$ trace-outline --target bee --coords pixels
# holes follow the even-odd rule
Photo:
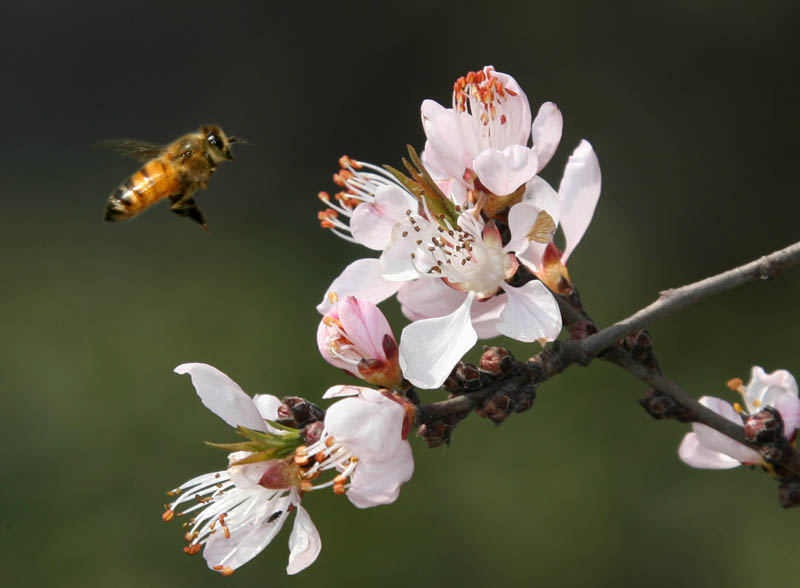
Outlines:
[[[234,159],[231,147],[238,139],[232,136],[228,137],[217,125],[204,125],[194,132],[182,136],[165,146],[125,139],[105,142],[101,145],[122,154],[146,163],[142,167],[121,184],[108,199],[105,210],[105,221],[118,222],[135,217],[161,199],[170,199],[170,210],[177,215],[189,218],[208,230],[205,217],[198,207],[193,195],[196,190],[207,188],[211,175],[223,161]]]

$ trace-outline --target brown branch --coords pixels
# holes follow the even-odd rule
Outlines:
[[[634,359],[620,344],[622,339],[637,332],[650,323],[680,309],[753,280],[774,278],[782,271],[800,262],[800,242],[754,261],[688,285],[662,292],[656,301],[617,323],[579,340],[555,341],[526,363],[515,362],[513,378],[487,383],[479,388],[443,401],[419,406],[417,424],[427,424],[455,415],[461,415],[480,406],[503,386],[521,387],[529,384],[538,385],[575,363],[586,365],[595,357],[599,356],[617,365],[671,398],[684,409],[687,419],[704,424],[756,450],[763,449],[745,437],[744,428],[726,419],[702,405],[654,368]],[[590,319],[582,309],[574,307],[566,297],[557,296],[564,321],[567,325]],[[776,463],[794,474],[800,476],[800,454],[791,449]]]

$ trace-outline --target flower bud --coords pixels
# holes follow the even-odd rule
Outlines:
[[[324,420],[325,412],[317,406],[304,398],[291,396],[282,398],[282,403],[278,410],[278,414],[282,419],[294,421],[296,428],[301,428],[311,423]]]
[[[480,369],[485,373],[498,379],[509,376],[513,373],[515,366],[515,361],[513,356],[507,349],[497,346],[484,346],[483,353],[480,359]]]
[[[598,329],[592,321],[588,320],[580,320],[568,326],[569,332],[569,338],[573,340],[581,340],[598,332]]]
[[[388,388],[397,388],[403,379],[399,364],[398,346],[387,320],[378,308],[373,303],[350,296],[345,296],[324,316],[319,325],[317,333],[318,347],[322,356],[327,362],[375,385]]]
[[[493,421],[497,425],[501,424],[514,410],[514,403],[511,397],[501,392],[493,394],[484,404],[483,407],[476,410],[476,414]]]
[[[420,426],[418,430],[417,435],[425,441],[429,448],[432,448],[450,444],[450,438],[453,427],[440,419],[431,423]]]
[[[481,388],[483,384],[480,371],[472,364],[461,362],[459,362],[454,370],[455,378],[464,390],[471,391]]]
[[[783,428],[783,420],[779,412],[773,407],[767,406],[762,410],[755,414],[748,417],[744,426],[745,437],[749,440],[759,444],[773,444],[779,441],[782,436]]]
[[[670,396],[653,389],[649,389],[645,397],[640,399],[639,403],[650,416],[657,420],[672,418],[682,422],[688,422],[692,421],[689,409],[684,407],[679,404]]]

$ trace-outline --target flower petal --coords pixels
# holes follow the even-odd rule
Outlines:
[[[353,343],[365,357],[386,360],[386,355],[383,348],[383,339],[387,335],[394,339],[392,330],[386,318],[376,305],[366,300],[348,296],[339,302],[338,307],[339,318],[347,339]]]
[[[248,451],[238,451],[228,455],[229,466],[227,470],[228,475],[237,488],[244,490],[257,490],[262,489],[258,482],[269,467],[269,461],[265,461],[240,465],[230,465],[253,454]]]
[[[372,302],[376,304],[393,295],[401,287],[399,283],[385,280],[381,275],[379,259],[367,258],[357,260],[348,265],[329,287],[326,292],[321,303],[316,308],[322,315],[330,311],[334,304],[330,299],[329,295],[334,292],[340,298],[350,295]]]
[[[539,280],[533,280],[518,288],[505,284],[502,287],[506,294],[508,299],[506,306],[500,316],[497,326],[499,332],[514,339],[525,342],[532,342],[543,338],[549,341],[556,339],[561,330],[562,324],[561,314],[556,301],[551,292]]]
[[[542,104],[532,125],[532,129],[533,147],[537,154],[538,158],[538,170],[543,169],[551,159],[557,148],[561,138],[563,125],[563,119],[562,114],[556,105],[551,102],[546,102]]]
[[[397,297],[404,315],[411,320],[417,320],[448,315],[461,306],[466,298],[467,294],[463,292],[450,287],[443,280],[436,278],[422,278],[403,285],[398,292]]]
[[[354,239],[359,243],[375,250],[383,250],[389,243],[394,225],[405,220],[406,216],[405,212],[410,209],[416,211],[418,204],[409,193],[394,185],[387,185],[376,189],[373,203],[365,202],[356,207],[350,221],[350,228]]]
[[[290,575],[296,574],[311,565],[317,558],[321,550],[321,538],[307,511],[298,504],[293,529],[289,538],[289,545],[290,553],[286,573]]]
[[[744,445],[701,423],[693,423],[693,428],[699,443],[712,451],[722,453],[742,463],[747,464],[759,463],[761,459],[758,453]],[[729,403],[716,397],[704,396],[698,401],[703,405],[732,422],[741,425],[743,420]]]
[[[508,225],[511,235],[509,242],[502,249],[507,252],[513,252],[518,255],[522,255],[529,245],[529,235],[541,211],[540,208],[529,202],[520,202],[511,207],[508,216]]]
[[[421,277],[433,264],[428,252],[420,248],[418,241],[427,242],[435,234],[435,230],[430,223],[416,223],[405,222],[394,225],[391,241],[380,257],[380,270],[383,278],[392,281],[408,281]]]
[[[474,161],[474,169],[482,184],[496,195],[508,195],[534,177],[538,169],[537,156],[535,151],[523,145],[510,145],[501,151],[493,148],[482,151]]]
[[[685,435],[679,447],[678,451],[680,459],[688,465],[692,467],[704,469],[730,469],[740,466],[740,462],[724,454],[710,450],[700,443],[695,433],[691,432]]]
[[[800,425],[800,397],[789,393],[785,393],[779,397],[775,403],[775,407],[779,412],[784,422],[784,435],[791,441],[794,437],[795,433]]]
[[[561,201],[557,192],[542,178],[536,176],[526,184],[526,189],[521,204],[532,206],[549,214],[557,226],[559,222],[561,213]],[[547,244],[534,242],[530,242],[519,258],[523,262],[534,271],[542,270],[542,260]],[[515,205],[508,214],[511,215],[517,205]],[[525,212],[521,209],[520,213]]]
[[[342,397],[355,396],[360,394],[361,387],[349,385],[338,385],[331,387],[324,393],[322,398],[326,399]]]
[[[598,159],[590,143],[583,139],[569,159],[558,191],[562,206],[560,223],[566,239],[566,246],[561,260],[565,263],[580,241],[591,221],[601,190],[601,174]]]
[[[292,500],[290,495],[279,499],[267,501],[259,505],[258,511],[252,514],[250,522],[231,530],[228,538],[222,533],[218,532],[211,535],[204,548],[203,555],[209,567],[213,569],[218,566],[224,566],[235,569],[241,566],[257,555],[271,542],[281,529],[287,517],[287,512]],[[276,518],[270,521],[273,514],[282,513]]]
[[[463,304],[451,314],[441,317],[418,320],[405,327],[401,335],[400,350],[400,365],[406,379],[416,386],[422,388],[436,388],[442,385],[456,364],[477,341],[477,335],[472,325],[470,313],[475,294],[470,293],[465,299]]]
[[[402,406],[375,390],[364,388],[358,396],[345,398],[336,402],[327,409],[324,423],[325,429],[337,441],[347,446],[350,451],[362,461],[385,461],[393,458],[403,440],[402,431],[405,412]]]
[[[498,336],[500,333],[497,328],[499,317],[506,305],[506,299],[502,296],[493,296],[486,301],[474,301],[471,312],[472,325],[476,332],[479,339],[485,339]]]
[[[421,106],[421,114],[423,127],[427,140],[423,154],[423,160],[435,177],[444,178],[452,178],[458,181],[462,180],[469,158],[464,146],[456,115],[453,110],[444,107],[432,100],[424,100]]]
[[[221,371],[207,364],[201,363],[188,363],[177,366],[174,370],[176,374],[189,374],[192,382],[203,404],[232,427],[242,426],[263,432],[267,430],[261,414],[251,398],[231,379]]]
[[[799,393],[796,381],[792,374],[785,370],[777,370],[768,375],[760,366],[754,366],[751,371],[751,379],[747,386],[744,396],[745,403],[750,414],[754,414],[767,406],[774,406],[778,398],[784,394],[788,393],[796,397]]]
[[[352,477],[352,484],[347,493],[348,499],[359,508],[365,508],[392,503],[397,499],[402,484],[406,482],[412,477],[414,469],[413,457],[410,445],[407,441],[403,441],[398,447],[390,460],[379,462],[363,461],[358,464]]]

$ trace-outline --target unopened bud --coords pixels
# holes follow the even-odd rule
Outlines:
[[[581,340],[598,332],[598,329],[592,321],[588,320],[581,320],[569,325],[569,337],[573,340]]]
[[[321,421],[315,421],[305,426],[302,431],[302,436],[305,441],[305,443],[310,444],[317,442],[321,437],[324,427],[324,423]]]
[[[484,346],[483,353],[479,361],[480,369],[492,376],[498,378],[506,377],[514,371],[515,365],[515,361],[513,356],[507,349],[497,346]]]
[[[481,374],[477,367],[471,364],[460,362],[455,369],[455,376],[464,389],[471,391],[472,390],[476,390],[482,387]]]
[[[431,423],[420,426],[418,430],[417,435],[425,441],[429,448],[432,448],[450,444],[450,438],[453,427],[440,420],[438,420]]]
[[[800,478],[796,477],[781,482],[779,486],[778,493],[780,503],[783,508],[790,508],[800,505]]]
[[[745,422],[744,429],[745,437],[749,440],[759,444],[774,444],[781,438],[784,427],[783,420],[779,412],[774,408],[768,406],[754,415],[749,416]]]
[[[284,407],[288,408],[292,419],[297,423],[298,427],[303,427],[313,422],[319,421],[323,420],[325,415],[324,411],[306,399],[299,397],[284,397],[282,400],[282,405],[279,409],[279,415]]]
[[[514,402],[509,396],[502,393],[496,393],[485,402],[482,408],[476,410],[476,413],[480,416],[491,420],[498,425],[502,423],[514,410]]]
[[[672,418],[682,422],[691,422],[691,418],[690,411],[676,402],[671,396],[667,395],[653,389],[649,389],[645,397],[640,399],[639,403],[650,416],[657,420]]]
[[[515,412],[520,413],[530,409],[536,397],[536,384],[530,382],[523,386],[519,391],[515,405]]]

